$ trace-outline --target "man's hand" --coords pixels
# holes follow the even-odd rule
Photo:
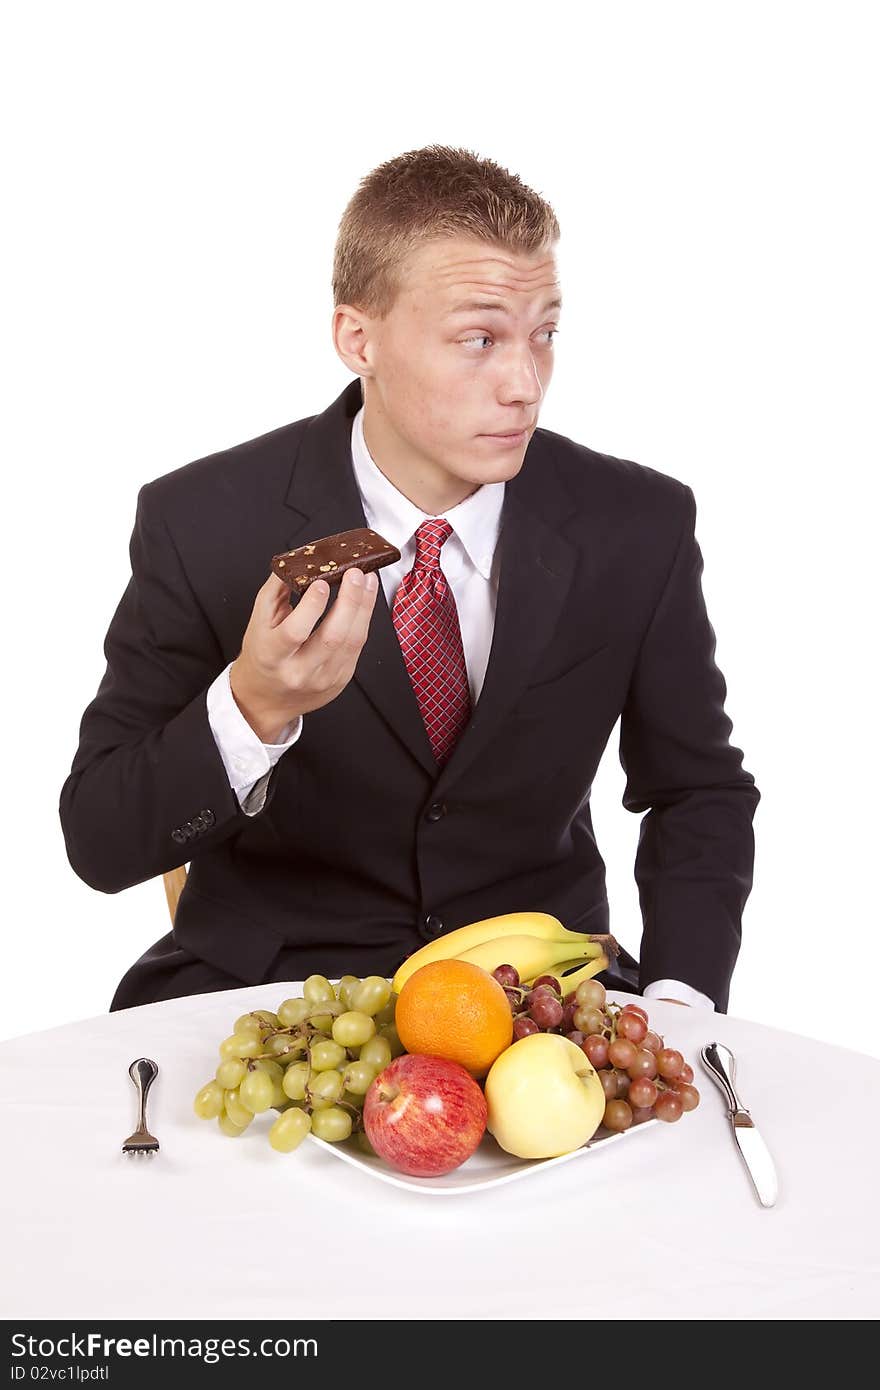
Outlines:
[[[245,718],[264,743],[275,742],[288,722],[333,700],[350,681],[366,639],[378,589],[378,575],[354,568],[345,572],[334,605],[316,633],[313,629],[327,607],[330,589],[323,579],[310,585],[295,608],[289,608],[290,588],[273,573],[258,591],[240,653],[230,669],[230,685],[236,702]]]

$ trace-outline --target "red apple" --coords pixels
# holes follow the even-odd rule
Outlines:
[[[417,1177],[432,1177],[448,1173],[468,1159],[478,1146],[486,1128],[487,1104],[482,1089],[461,1064],[434,1056],[405,1054],[394,1059],[373,1081],[364,1099],[363,1117],[366,1134],[376,1153],[399,1171]]]

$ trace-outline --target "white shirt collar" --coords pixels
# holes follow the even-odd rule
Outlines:
[[[376,465],[366,445],[363,429],[364,406],[353,419],[351,442],[354,472],[368,525],[403,552],[404,546],[412,540],[419,525],[432,515],[424,512],[398,490]],[[449,522],[475,568],[488,581],[499,533],[505,486],[504,481],[483,484],[465,500],[440,514]]]

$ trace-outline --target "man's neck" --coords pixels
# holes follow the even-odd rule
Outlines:
[[[389,465],[388,456],[393,451],[373,442],[365,409],[363,423],[364,441],[373,463],[390,483],[415,506],[428,515],[438,515],[448,511],[474,494],[481,485],[446,475],[441,479],[431,480],[427,464],[423,472],[408,459],[405,466],[395,467],[392,461]]]

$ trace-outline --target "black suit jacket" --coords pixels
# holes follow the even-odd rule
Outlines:
[[[609,929],[604,868],[591,825],[590,788],[618,716],[627,810],[643,814],[635,867],[643,919],[640,983],[668,976],[685,980],[725,1009],[753,872],[753,815],[760,796],[735,747],[703,597],[693,492],[683,483],[642,465],[600,454],[545,428],[535,430],[519,474],[505,485],[495,631],[485,681],[471,719],[443,770],[436,765],[381,588],[353,680],[333,702],[304,716],[303,733],[271,772],[264,810],[250,818],[239,808],[209,726],[205,691],[238,652],[257,591],[268,576],[271,556],[324,535],[366,524],[351,463],[350,424],[362,401],[356,378],[325,411],[161,476],[140,489],[130,549],[132,576],[106,633],[106,673],[82,720],[79,746],[59,800],[68,859],[79,876],[97,890],[114,893],[189,862],[170,944],[218,972],[218,987],[320,974],[391,974],[403,958],[437,934],[494,914],[533,909],[554,913],[571,929]],[[126,978],[123,1004],[148,1002],[150,987],[136,965]]]

